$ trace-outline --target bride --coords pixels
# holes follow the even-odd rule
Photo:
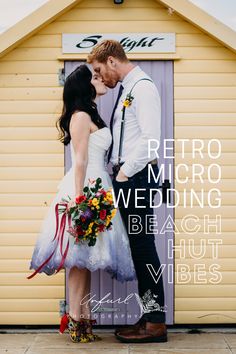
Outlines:
[[[51,204],[43,223],[35,245],[29,269],[36,271],[27,278],[32,278],[35,274],[43,272],[48,275],[53,275],[60,264],[62,256],[58,247],[52,257],[49,257],[55,246],[54,234],[56,229],[55,210],[55,205],[69,195],[72,199],[72,203],[76,196],[82,195],[84,186],[88,185],[88,181],[101,177],[104,190],[112,187],[112,182],[106,168],[105,156],[112,139],[110,131],[100,116],[95,101],[96,97],[106,94],[107,88],[99,77],[95,74],[93,75],[86,65],[79,65],[67,78],[64,86],[63,97],[64,104],[62,114],[56,123],[60,134],[59,140],[65,145],[70,144],[72,160],[72,166],[60,182],[58,186],[58,191]],[[63,248],[69,239],[69,249],[63,266],[69,270],[68,284],[69,290],[69,311],[61,319],[60,334],[67,328],[70,336],[72,342],[86,342],[101,339],[92,332],[92,326],[95,321],[91,319],[91,312],[88,305],[81,305],[81,300],[90,293],[91,281],[91,272],[101,268],[106,271],[114,278],[121,282],[136,279],[135,272],[130,250],[128,237],[118,210],[112,221],[112,229],[99,233],[95,246],[90,247],[86,244],[74,244],[74,238],[66,230],[64,235]]]

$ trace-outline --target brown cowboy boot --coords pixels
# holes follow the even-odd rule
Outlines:
[[[128,327],[119,328],[115,329],[115,332],[114,333],[116,337],[118,334],[127,334],[127,333],[135,331],[139,329],[139,327],[144,326],[146,322],[146,320],[142,318],[140,318],[135,324],[127,326]]]
[[[160,342],[167,342],[167,329],[165,324],[163,323],[156,323],[146,322],[145,326],[139,328],[138,330],[122,334],[117,334],[117,339],[121,341],[121,342],[130,343],[139,343]]]

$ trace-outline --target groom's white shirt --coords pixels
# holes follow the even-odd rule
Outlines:
[[[154,83],[146,80],[142,80],[136,85],[132,91],[132,95],[134,98],[130,107],[126,108],[123,140],[121,162],[124,162],[121,168],[122,171],[127,177],[131,177],[145,167],[148,162],[156,158],[155,152],[148,153],[148,143],[149,139],[154,139],[160,141],[161,131],[161,101],[159,93]],[[134,84],[141,78],[150,78],[139,66],[135,66],[125,77],[122,82],[124,89],[115,112],[113,127],[113,147],[110,161],[114,164],[117,164],[118,160],[118,151],[123,102]]]

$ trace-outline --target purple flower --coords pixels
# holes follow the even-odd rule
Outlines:
[[[82,214],[81,212],[81,216],[85,218],[86,219],[90,219],[93,215],[92,211],[90,209],[86,209]]]

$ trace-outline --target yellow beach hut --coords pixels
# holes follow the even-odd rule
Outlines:
[[[172,72],[173,96],[170,105],[173,109],[173,136],[175,140],[175,167],[182,162],[181,148],[177,141],[198,139],[204,142],[217,138],[221,143],[222,150],[217,162],[221,167],[222,175],[218,186],[221,191],[222,204],[216,212],[221,215],[221,235],[215,235],[221,242],[216,262],[220,267],[222,277],[220,283],[208,282],[195,282],[193,277],[187,282],[179,282],[177,269],[183,262],[180,256],[181,241],[189,239],[189,234],[180,231],[175,233],[175,275],[173,290],[172,324],[231,324],[236,322],[236,237],[236,205],[236,166],[236,36],[235,32],[187,0],[125,0],[119,5],[111,0],[51,0],[2,34],[0,38],[0,160],[1,167],[0,182],[0,325],[50,325],[59,324],[59,301],[65,298],[65,271],[61,272],[54,277],[48,277],[44,274],[27,281],[29,261],[42,220],[57,189],[57,185],[65,172],[65,154],[63,146],[57,139],[55,123],[62,109],[62,82],[66,66],[86,59],[86,53],[63,50],[63,35],[113,34],[124,36],[128,33],[137,37],[143,34],[172,34],[176,38],[175,50],[150,51],[138,50],[128,53],[129,59],[141,62],[162,63],[164,68],[166,62],[171,63]],[[210,274],[212,244],[208,242],[215,234],[203,232],[203,216],[206,212],[210,217],[216,215],[213,208],[194,205],[192,211],[198,218],[200,227],[194,237],[198,250],[201,238],[206,241],[206,252],[198,263],[204,263],[206,276]],[[212,159],[192,156],[192,146],[186,146],[184,159],[186,164],[201,163],[206,170]],[[177,230],[188,211],[182,203],[175,210],[175,226]],[[196,274],[195,259],[185,255],[185,272],[188,268],[190,276]],[[194,184],[190,177],[184,186],[175,179],[175,189],[182,194]],[[205,197],[212,187],[205,169],[203,176]],[[200,192],[201,182],[196,182],[195,189]],[[203,148],[204,153],[207,149],[207,143]]]

